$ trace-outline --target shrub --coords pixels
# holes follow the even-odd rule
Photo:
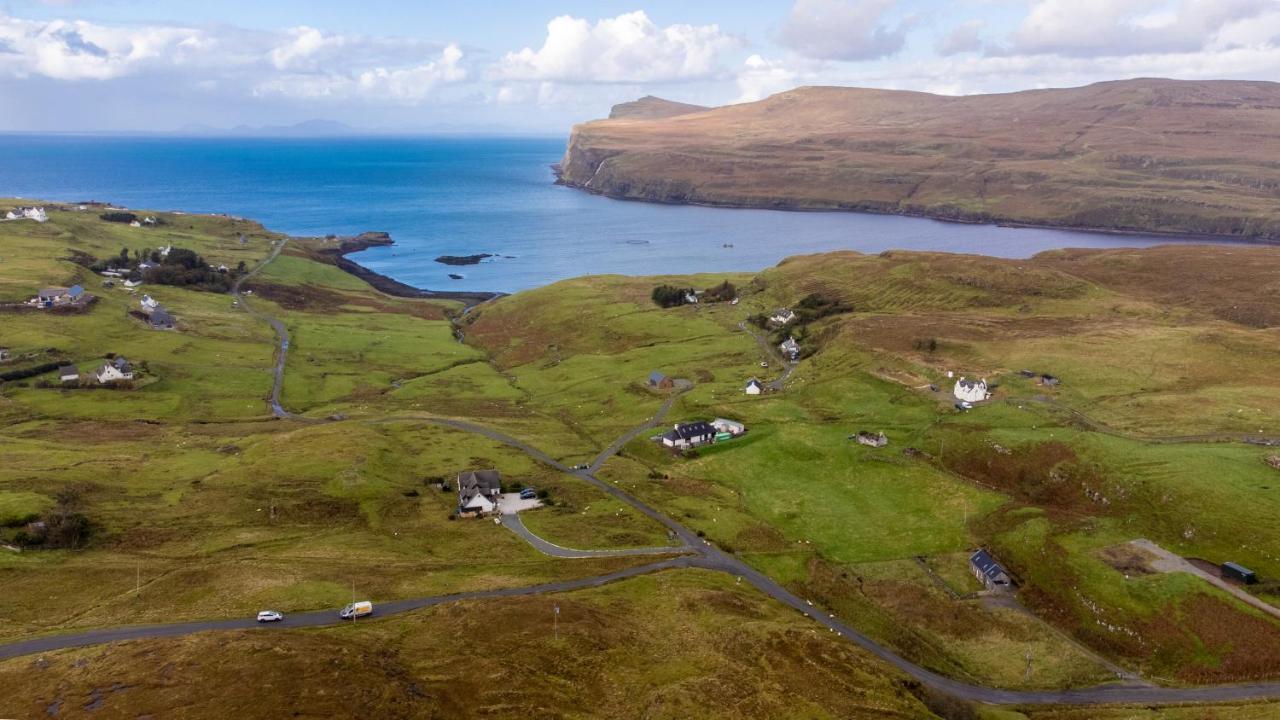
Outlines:
[[[728,281],[726,281],[704,291],[703,298],[704,302],[727,302],[732,300],[737,297],[737,291],[735,286]]]
[[[652,300],[661,307],[666,308],[673,307],[685,304],[685,296],[694,292],[692,288],[678,288],[674,286],[664,284],[654,288],[651,295]]]
[[[113,211],[101,213],[99,218],[107,222],[126,223],[130,223],[138,220],[138,216],[132,212]]]

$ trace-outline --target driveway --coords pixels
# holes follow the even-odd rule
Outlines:
[[[1189,573],[1201,578],[1258,610],[1280,619],[1280,609],[1269,604],[1238,586],[1216,575],[1203,570],[1180,556],[1167,550],[1153,542],[1145,539],[1138,539],[1130,542],[1129,544],[1150,556],[1149,566],[1154,570],[1164,573],[1177,572]]]
[[[498,507],[502,515],[513,515],[520,512],[536,508],[542,506],[542,502],[536,498],[530,499],[521,499],[520,493],[505,493],[500,496],[498,503]]]

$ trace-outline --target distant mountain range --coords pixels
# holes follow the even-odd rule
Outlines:
[[[861,210],[969,221],[1280,240],[1280,84],[1270,82],[1133,79],[1072,88],[952,97],[915,92],[839,87],[803,87],[755,102],[708,109],[650,97],[616,106],[609,118],[575,126],[559,171],[562,183],[614,197],[662,202],[787,209]]]

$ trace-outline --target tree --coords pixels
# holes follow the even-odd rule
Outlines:
[[[653,301],[661,307],[666,308],[677,306],[685,304],[687,295],[695,292],[691,289],[681,288],[663,284],[654,288],[651,296]]]

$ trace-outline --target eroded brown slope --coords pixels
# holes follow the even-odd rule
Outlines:
[[[654,201],[800,209],[854,209],[969,220],[1280,239],[1280,83],[1234,81],[1182,81],[1145,79],[1094,84],[1086,87],[952,98],[913,92],[827,87],[800,88],[758,102],[658,118],[626,117],[591,122],[575,127],[561,167],[563,182],[611,196]]]

